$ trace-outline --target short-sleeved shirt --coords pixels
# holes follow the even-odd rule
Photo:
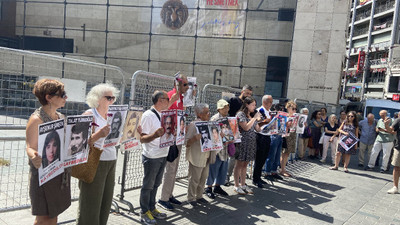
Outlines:
[[[328,131],[332,131],[334,132],[339,128],[338,124],[335,123],[333,127],[330,127],[332,126],[328,123],[326,123],[324,127],[327,128]],[[325,132],[325,136],[333,136],[333,134],[329,133],[327,133]],[[323,130],[325,131],[325,129]]]
[[[361,130],[360,142],[367,145],[371,145],[375,142],[376,136],[376,128],[377,122],[374,120],[371,126],[368,122],[368,119],[365,119],[359,122],[359,124],[360,132]]]
[[[396,118],[398,119],[395,119],[391,126],[393,127],[394,131],[396,131],[397,132],[396,136],[397,134],[397,140],[400,140],[400,118]],[[394,146],[396,149],[400,149],[400,146],[399,141],[397,141],[395,146]]]
[[[148,143],[142,143],[142,147],[143,149],[142,153],[145,157],[150,158],[159,158],[166,157],[168,154],[169,147],[161,148],[159,147],[160,143],[160,137],[159,137]],[[150,110],[147,110],[147,111],[143,113],[141,120],[142,133],[145,134],[151,134],[161,127],[161,123],[160,120],[154,112]],[[157,111],[158,115],[161,113]]]
[[[378,142],[384,143],[393,142],[394,140],[394,135],[383,131],[379,131],[375,141]],[[379,119],[377,123],[377,127],[385,129],[385,125],[382,119]]]
[[[230,108],[228,113],[230,117],[235,117],[237,113],[241,107],[243,103],[243,101],[238,97],[234,97],[232,98],[228,101],[229,105]]]
[[[169,107],[169,109],[173,109],[184,110],[183,101],[184,95],[181,94],[180,96],[180,100],[178,104],[176,100],[174,103]],[[169,98],[170,100],[172,96],[172,95],[176,93],[176,89],[175,88],[167,93]]]

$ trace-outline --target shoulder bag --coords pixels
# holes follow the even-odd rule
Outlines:
[[[94,146],[94,143],[89,142],[89,146],[90,150],[88,156],[88,161],[85,163],[77,165],[72,167],[71,176],[72,176],[86,183],[92,183],[96,174],[101,154],[104,151]],[[92,124],[92,130],[91,134],[92,136],[94,132],[94,128]]]

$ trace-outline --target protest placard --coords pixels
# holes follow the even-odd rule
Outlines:
[[[39,131],[38,142],[38,153],[42,160],[42,166],[38,169],[39,181],[39,187],[60,174],[64,172],[63,158],[62,157],[64,154],[64,119],[57,120],[41,124],[38,127]]]
[[[80,116],[68,116],[67,119],[65,145],[64,149],[66,149],[64,157],[64,167],[69,167],[83,163],[87,162],[88,155],[89,149],[88,144],[88,140],[90,136],[91,130],[91,125],[93,120],[93,116],[82,115]]]
[[[108,124],[110,124],[110,131],[109,135],[105,138],[104,142],[103,147],[109,147],[117,145],[122,135],[123,124],[125,123],[125,120],[128,108],[128,105],[110,105],[109,108],[107,117]]]

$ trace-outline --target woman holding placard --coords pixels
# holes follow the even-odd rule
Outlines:
[[[41,79],[35,83],[33,93],[38,99],[42,106],[36,110],[29,119],[26,129],[26,150],[29,158],[30,174],[30,182],[29,191],[32,207],[32,214],[36,216],[34,224],[57,224],[57,216],[67,209],[71,205],[70,182],[70,173],[67,172],[68,170],[45,183],[39,187],[39,181],[38,170],[41,166],[45,167],[49,158],[44,155],[45,159],[43,161],[38,152],[38,141],[39,133],[38,126],[44,123],[60,119],[65,117],[60,113],[56,111],[65,105],[67,97],[64,88],[64,84],[59,81],[50,79]],[[49,138],[54,140],[48,148],[53,150],[56,143],[56,138]],[[56,146],[55,148],[60,148],[60,146]]]

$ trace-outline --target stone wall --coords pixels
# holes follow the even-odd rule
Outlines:
[[[346,31],[348,27],[348,23],[350,7],[350,0],[298,0],[296,16],[289,77],[288,98],[296,98],[337,104],[340,91],[340,82],[342,63],[344,59],[346,40]]]

